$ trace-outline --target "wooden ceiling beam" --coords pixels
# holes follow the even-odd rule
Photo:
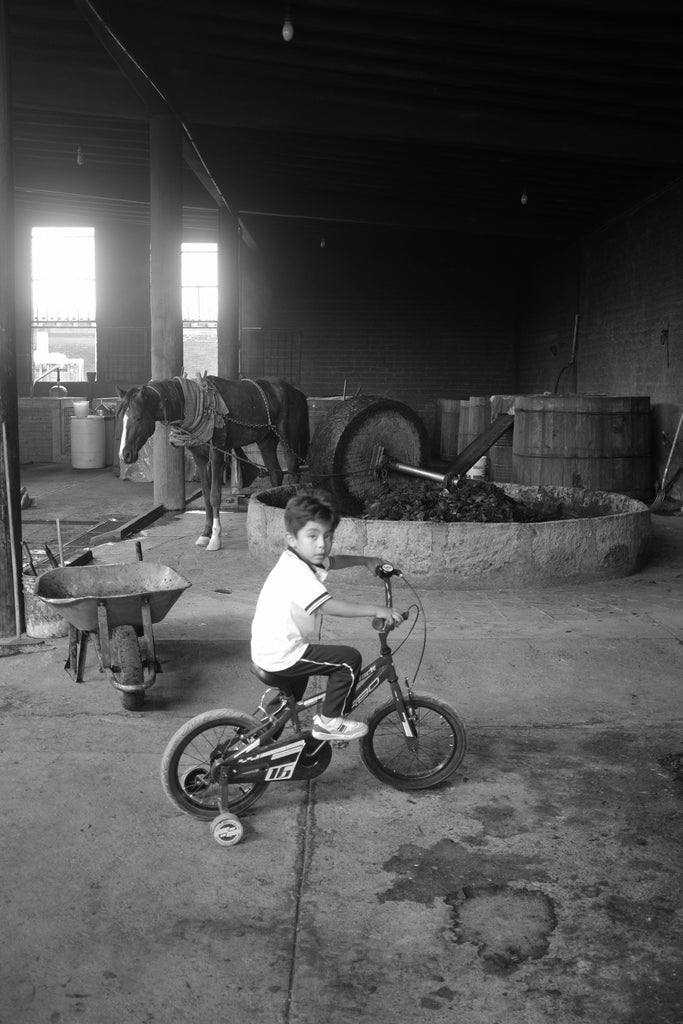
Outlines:
[[[188,88],[184,98],[184,117],[189,124],[264,131],[289,132],[326,137],[395,141],[407,144],[421,143],[525,155],[542,153],[603,160],[609,163],[634,162],[647,166],[676,165],[683,162],[683,133],[596,117],[585,121],[578,112],[575,121],[549,109],[547,118],[516,113],[487,113],[465,98],[461,104],[441,105],[437,96],[428,104],[395,101],[387,97],[371,98],[366,95],[331,96],[308,89],[280,88],[277,104],[273,104],[271,88],[262,86],[247,88],[238,80],[215,79],[205,75],[201,95]]]

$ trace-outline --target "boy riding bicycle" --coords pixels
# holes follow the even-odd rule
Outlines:
[[[395,625],[403,620],[403,614],[396,609],[373,604],[353,603],[333,598],[326,588],[325,581],[329,570],[365,565],[373,569],[383,561],[373,556],[330,554],[339,515],[327,495],[318,492],[294,496],[284,509],[287,547],[268,576],[260,592],[252,624],[251,654],[253,662],[260,668],[282,676],[291,686],[297,701],[303,696],[309,676],[320,675],[329,677],[321,714],[313,718],[312,736],[321,740],[345,740],[358,739],[367,733],[366,724],[348,718],[362,663],[361,653],[351,646],[320,643],[321,610],[332,616],[380,618]]]

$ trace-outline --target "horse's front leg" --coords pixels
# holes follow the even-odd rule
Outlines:
[[[212,517],[210,538],[206,547],[209,552],[221,549],[221,530],[220,511],[222,499],[222,491],[224,459],[224,453],[212,447],[210,457],[210,472],[209,477],[210,481],[209,502]]]
[[[263,441],[258,442],[258,446],[269,474],[271,484],[274,488],[281,486],[283,479],[283,473],[277,457],[277,440],[273,435],[269,435]]]
[[[204,502],[205,514],[205,523],[201,534],[195,542],[197,546],[206,547],[209,545],[212,533],[213,519],[213,513],[210,501],[210,490],[209,467],[208,458],[200,456],[196,452],[192,452],[197,469]]]

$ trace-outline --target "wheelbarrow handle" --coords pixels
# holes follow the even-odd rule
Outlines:
[[[47,543],[43,545],[46,554],[50,563],[53,568],[59,568],[59,563],[57,559],[49,547]]]

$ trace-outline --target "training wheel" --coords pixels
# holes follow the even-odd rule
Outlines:
[[[214,839],[220,846],[230,846],[235,845],[241,841],[244,833],[243,827],[239,819],[236,815],[229,813],[222,813],[211,821],[211,831]]]

